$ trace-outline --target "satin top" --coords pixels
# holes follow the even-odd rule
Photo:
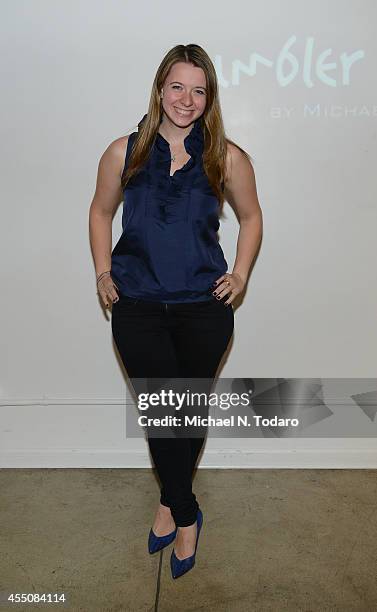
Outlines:
[[[191,157],[185,165],[170,176],[171,156],[169,144],[158,131],[149,157],[139,173],[133,176],[125,187],[122,220],[123,232],[111,255],[111,275],[121,294],[144,300],[172,303],[202,301],[212,299],[213,282],[227,271],[228,266],[216,234],[219,228],[219,202],[210,185],[203,167],[204,136],[199,119],[184,140],[185,149]],[[125,163],[126,168],[137,132],[133,132],[128,139]],[[139,128],[146,116],[138,124]]]

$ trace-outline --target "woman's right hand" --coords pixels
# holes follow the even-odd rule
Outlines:
[[[106,308],[110,306],[109,302],[113,303],[119,301],[119,297],[116,290],[120,291],[119,289],[112,279],[110,273],[108,273],[102,277],[97,284],[98,292]]]

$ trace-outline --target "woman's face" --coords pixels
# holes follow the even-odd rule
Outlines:
[[[206,80],[204,71],[200,68],[183,62],[177,62],[172,67],[163,85],[163,95],[162,104],[165,115],[176,125],[180,127],[187,127],[202,115],[206,106]]]

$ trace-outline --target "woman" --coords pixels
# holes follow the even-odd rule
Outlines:
[[[138,124],[138,131],[112,142],[102,156],[99,165],[96,190],[90,209],[89,226],[99,294],[106,308],[112,306],[112,333],[121,358],[135,390],[140,391],[140,378],[156,381],[178,379],[204,381],[212,383],[232,335],[234,326],[233,301],[244,289],[262,234],[262,215],[257,196],[254,173],[248,154],[225,136],[221,113],[215,69],[207,53],[198,45],[177,45],[167,53],[157,71],[152,88],[148,111]],[[175,540],[171,556],[171,571],[174,579],[193,568],[203,515],[192,489],[192,474],[207,432],[202,429],[199,435],[148,436],[149,448],[161,482],[160,504],[148,539],[149,553],[160,550]],[[240,224],[235,263],[231,274],[217,238],[220,212],[225,199],[233,206]],[[112,218],[120,202],[124,198],[123,233],[112,252]]]

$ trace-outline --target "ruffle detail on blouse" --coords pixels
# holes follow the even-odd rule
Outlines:
[[[171,155],[169,143],[161,134],[157,132],[150,159],[153,197],[149,214],[157,221],[160,227],[164,225],[187,220],[187,207],[188,197],[184,196],[189,193],[193,178],[202,172],[202,155],[204,147],[204,138],[200,118],[194,122],[191,132],[184,138],[184,146],[190,157],[186,164],[170,176]],[[146,113],[138,124],[139,129],[147,116]]]
[[[204,139],[203,130],[201,124],[201,120],[200,118],[195,121],[190,132],[184,140],[184,145],[187,152],[196,158],[198,155],[202,155],[204,148]],[[170,156],[170,147],[168,141],[157,131],[155,143],[155,148],[166,155]],[[145,113],[143,117],[138,124],[139,129],[147,117]]]
[[[153,214],[154,218],[163,223],[168,223],[168,224],[186,220],[187,213],[186,198],[181,198],[182,186],[179,182],[173,182],[169,187],[169,189],[165,189],[163,185],[154,195],[155,204]]]

